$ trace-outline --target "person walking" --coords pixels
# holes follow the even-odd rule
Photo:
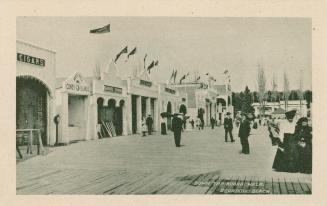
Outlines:
[[[142,119],[141,127],[142,137],[145,137],[146,135],[147,129],[146,120],[144,116]]]
[[[192,127],[193,130],[194,128],[194,121],[195,120],[191,119],[190,123]]]
[[[146,118],[146,123],[148,130],[148,135],[151,135],[153,123],[153,119],[152,119],[151,115],[148,115],[147,120]]]
[[[199,117],[197,117],[196,120],[196,126],[200,131],[201,127],[201,121]]]
[[[180,118],[178,113],[176,113],[173,115],[172,124],[172,130],[174,133],[174,137],[175,145],[176,147],[180,147],[181,145],[180,146],[181,138],[181,132],[183,128],[183,120]]]
[[[212,117],[211,117],[210,122],[211,124],[211,128],[214,129],[215,121],[216,120]]]
[[[234,141],[232,133],[233,127],[233,121],[230,115],[232,114],[229,112],[228,111],[226,115],[228,116],[224,119],[225,138],[225,142],[227,142],[227,138],[228,134],[229,134],[231,141],[231,142],[235,142],[235,139]]]
[[[251,128],[250,123],[245,113],[242,113],[242,117],[239,129],[239,133],[238,136],[240,137],[240,141],[242,146],[242,153],[245,154],[249,154],[250,152],[248,138],[250,134]]]

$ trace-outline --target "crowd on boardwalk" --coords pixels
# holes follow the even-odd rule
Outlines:
[[[228,111],[224,120],[223,127],[225,131],[225,142],[228,142],[229,138],[231,143],[235,143],[235,139],[233,135],[233,129],[236,127],[242,148],[241,153],[246,155],[250,154],[249,136],[251,135],[251,130],[260,127],[267,127],[272,146],[278,147],[274,160],[272,164],[272,169],[279,172],[298,172],[312,174],[312,134],[311,119],[304,117],[299,117],[296,110],[292,110],[285,113],[285,118],[255,118],[252,114],[240,113],[233,119]],[[201,120],[198,117],[195,122],[193,119],[189,120],[181,113],[176,113],[172,115],[172,130],[174,134],[175,146],[178,147],[182,146],[181,143],[181,137],[182,133],[185,128],[185,121],[189,122],[193,130],[203,130],[204,126]],[[151,135],[151,116],[144,118],[142,125],[144,125],[143,134],[144,136],[146,131]],[[217,124],[217,122],[212,119],[211,124],[212,130]],[[167,134],[165,130],[161,130],[161,134],[163,135]],[[162,128],[166,128],[165,122],[162,122]]]

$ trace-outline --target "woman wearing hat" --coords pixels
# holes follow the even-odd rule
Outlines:
[[[307,173],[311,174],[312,172],[312,129],[308,124],[308,119],[305,117],[303,117],[299,119],[295,128],[295,136],[298,146],[299,155],[297,167],[299,172]]]
[[[294,135],[295,129],[295,123],[293,120],[295,116],[296,112],[296,110],[292,110],[285,113],[285,115],[287,120],[280,122],[279,129],[279,142],[278,147],[273,164],[272,168],[276,170],[276,171],[293,172],[297,172],[297,164],[298,158],[297,143],[296,139]]]

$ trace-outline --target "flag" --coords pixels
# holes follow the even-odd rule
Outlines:
[[[199,81],[201,77],[199,77],[201,76],[197,77],[196,81]]]
[[[136,46],[127,56],[127,60],[129,57],[129,56],[134,55],[136,53],[137,49]]]
[[[147,54],[145,54],[144,61],[144,70],[145,68],[145,64],[147,56]]]
[[[174,74],[174,84],[176,79],[177,73],[177,69]]]
[[[115,64],[116,62],[123,53],[127,53],[128,52],[127,47],[127,46],[117,54],[115,60],[114,59]]]
[[[147,68],[148,72],[150,73],[151,68],[154,67],[155,62],[153,60],[151,63]]]
[[[109,24],[105,26],[104,27],[91,30],[90,29],[90,33],[100,34],[105,33],[111,32],[110,31],[110,24]]]
[[[207,75],[209,75],[209,73],[204,74]]]
[[[182,75],[184,76],[180,79],[179,83],[180,81],[180,85],[182,82],[186,77],[186,75]]]
[[[173,78],[175,74],[175,70],[173,69],[171,76],[169,81],[171,81]]]
[[[158,66],[158,60],[156,60],[156,63],[155,61],[154,66]]]
[[[222,73],[226,75],[228,72],[227,68],[226,70]]]

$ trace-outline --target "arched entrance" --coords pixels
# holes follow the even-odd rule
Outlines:
[[[106,120],[105,119],[105,113],[103,105],[104,101],[104,99],[100,97],[100,98],[97,99],[97,116],[98,120],[97,121],[98,124],[102,124],[102,121]]]
[[[222,124],[223,118],[223,112],[226,108],[226,103],[225,99],[221,98],[217,98],[217,105],[218,119],[220,124]]]
[[[172,115],[168,115],[167,120],[167,127],[170,131],[172,127],[171,116]],[[172,107],[171,102],[168,102],[167,105],[167,113],[170,114],[172,113]]]
[[[119,103],[119,107],[116,107],[115,114],[115,119],[114,123],[116,130],[116,134],[118,135],[122,135],[123,131],[123,109],[125,102],[126,101],[122,100]]]
[[[48,118],[47,113],[48,115],[48,108],[47,110],[48,105],[47,98],[49,91],[45,84],[41,81],[33,77],[16,77],[16,129],[40,129],[42,141],[43,144],[46,145],[48,144],[47,132]]]
[[[184,114],[184,116],[187,112],[187,109],[185,105],[183,103],[181,106],[180,104],[179,112]]]

